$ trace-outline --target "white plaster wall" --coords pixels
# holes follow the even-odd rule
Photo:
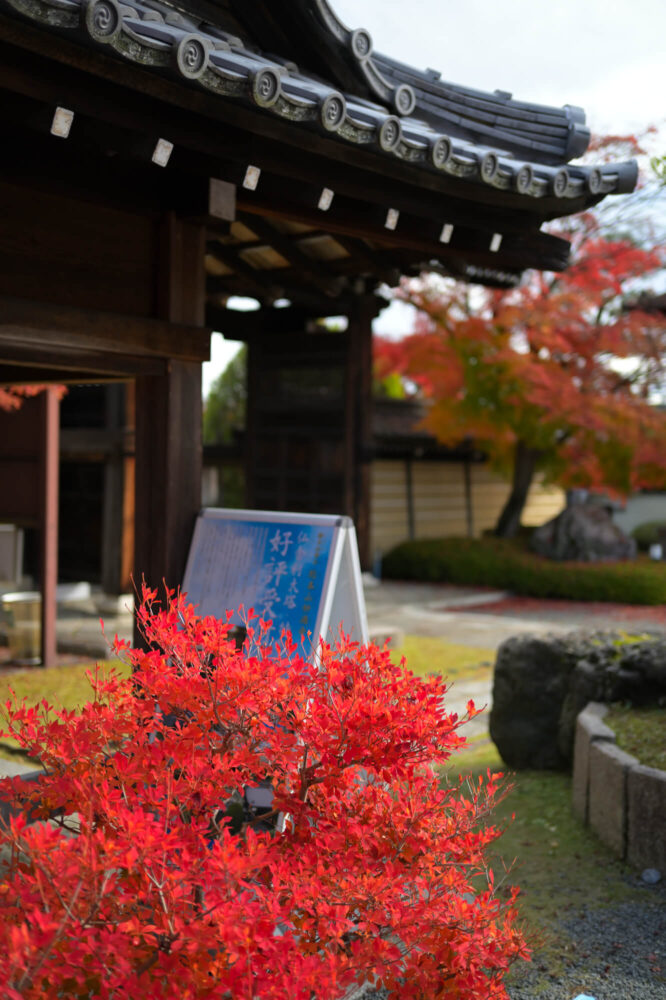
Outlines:
[[[640,524],[652,521],[666,521],[666,493],[638,494],[629,498],[624,511],[615,512],[613,518],[615,522],[625,533],[629,533]]]

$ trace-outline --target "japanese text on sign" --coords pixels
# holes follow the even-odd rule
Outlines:
[[[215,518],[200,521],[201,531],[188,565],[187,591],[190,600],[199,606],[199,614],[221,616],[228,610],[233,612],[232,621],[240,623],[238,608],[242,605],[246,611],[252,607],[261,618],[274,622],[270,638],[276,639],[285,628],[296,638],[315,631],[335,528],[333,524],[303,524]]]

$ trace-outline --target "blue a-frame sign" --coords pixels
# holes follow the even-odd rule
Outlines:
[[[341,630],[359,642],[368,642],[368,631],[355,530],[350,517],[205,507],[197,518],[182,588],[201,615],[225,616],[227,611],[232,611],[232,622],[242,625],[241,606],[247,612],[251,607],[260,618],[274,622],[269,638],[275,640],[287,629],[298,643],[306,636],[306,647],[316,648],[319,637],[329,640],[336,638]]]

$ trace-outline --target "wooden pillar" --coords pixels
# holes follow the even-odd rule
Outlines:
[[[43,667],[56,666],[56,593],[58,570],[58,484],[59,462],[59,392],[57,387],[50,386],[38,397],[41,410],[41,424],[42,442],[40,475],[42,499],[40,540],[41,554],[40,562],[42,603],[41,608],[41,658]]]
[[[357,534],[361,567],[370,570],[372,563],[370,548],[370,502],[372,443],[372,321],[381,307],[381,301],[375,296],[363,296],[358,299],[349,318],[349,346],[347,430],[346,434],[348,453],[346,495],[351,497],[351,508],[346,512],[353,516]]]
[[[161,587],[163,581],[172,589],[181,584],[195,519],[201,505],[202,442],[201,437],[201,363],[168,359],[164,375],[139,377],[136,381],[136,495],[134,581],[139,588],[143,576],[151,587]],[[161,226],[157,313],[164,319],[203,326],[205,297],[204,269],[205,233],[202,225],[185,222],[169,212]]]
[[[125,491],[126,438],[127,434],[126,408],[126,386],[120,382],[104,386],[105,404],[105,427],[112,442],[110,452],[105,456],[104,473],[104,488],[102,508],[102,542],[101,579],[103,591],[107,594],[117,595],[123,592],[122,565],[124,535],[123,522]]]

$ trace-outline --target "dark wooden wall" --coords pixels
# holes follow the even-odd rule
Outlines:
[[[336,332],[297,318],[298,326],[288,333],[272,331],[268,312],[264,330],[249,341],[248,406],[246,444],[246,477],[248,506],[263,509],[345,514],[355,519],[362,565],[369,566],[369,464],[371,455],[371,323],[380,303],[375,297],[361,298],[349,316],[347,330]]]
[[[154,218],[48,191],[0,182],[0,294],[66,306],[147,317],[155,315],[157,290],[154,262],[158,245],[158,231]]]
[[[99,522],[104,539],[102,582],[114,590],[130,570],[139,582],[144,575],[151,586],[180,585],[194,521],[201,504],[201,361],[208,357],[209,333],[204,327],[205,289],[205,235],[203,223],[182,220],[168,206],[130,211],[106,203],[104,193],[83,199],[57,189],[49,190],[47,178],[38,187],[2,182],[0,170],[0,382],[62,381],[76,384],[126,381],[136,386],[136,504],[129,495],[135,478],[121,442],[105,470]],[[134,512],[134,563],[129,567],[123,526]],[[128,416],[108,413],[105,430],[122,434]]]

